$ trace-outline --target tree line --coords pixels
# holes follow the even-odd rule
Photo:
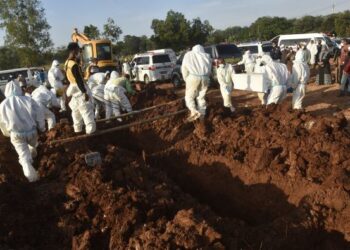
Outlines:
[[[112,41],[114,54],[118,57],[124,57],[149,50],[163,48],[171,48],[178,52],[197,44],[212,44],[224,42],[230,42],[234,43],[261,40],[269,40],[278,35],[294,33],[327,32],[334,34],[340,37],[350,37],[350,11],[341,12],[325,16],[306,16],[299,18],[288,19],[283,17],[260,17],[248,27],[232,26],[222,30],[213,28],[207,19],[203,21],[199,18],[188,20],[184,14],[170,10],[164,20],[154,19],[150,24],[154,34],[149,37],[141,36],[125,35],[121,41],[122,30],[112,18],[108,18],[101,31],[94,24],[88,24],[83,28],[83,32],[92,39],[106,38]],[[63,62],[67,56],[65,46],[54,48],[49,31],[50,27],[45,16],[45,10],[39,0],[0,0],[0,28],[5,30],[4,46],[0,48],[0,70],[11,68],[44,65],[48,65],[54,58]]]

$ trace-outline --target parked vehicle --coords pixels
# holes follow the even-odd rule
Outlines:
[[[168,54],[170,58],[173,63],[176,63],[177,59],[176,54],[173,49],[160,49],[158,50],[154,50],[148,51],[146,52],[153,53],[164,54]]]
[[[171,80],[175,87],[180,87],[184,81],[181,70],[182,63],[185,53],[182,53],[177,59],[176,64],[173,70]]]
[[[171,61],[170,57],[168,53],[162,53],[146,52],[148,53],[139,54],[135,55],[135,56],[131,63],[132,69],[132,81],[144,82],[146,84],[153,82],[171,80],[172,74],[173,69],[175,65],[175,63]]]
[[[27,82],[34,79],[34,72],[37,71],[43,70],[43,68],[37,67],[33,67],[31,68],[20,68],[5,70],[0,71],[0,99],[2,100],[4,97],[3,92],[4,94],[5,87],[7,83],[11,80],[16,78],[20,75],[21,75],[25,78]]]
[[[336,47],[332,41],[329,37],[322,33],[309,33],[305,34],[295,34],[281,35],[276,37],[271,40],[272,41],[276,42],[279,46],[284,45],[284,47],[291,47],[295,50],[297,49],[297,45],[301,43],[301,42],[308,43],[313,39],[316,43],[318,40],[322,40],[323,44],[327,46],[330,51],[333,51],[335,47]]]
[[[206,53],[208,53],[215,62],[216,60],[217,59],[222,58],[226,60],[226,62],[231,63],[235,63],[241,60],[242,56],[242,54],[240,50],[236,45],[232,44],[215,44],[217,45],[213,45],[204,47]]]
[[[242,43],[237,45],[237,46],[241,51],[243,55],[245,51],[249,50],[253,56],[257,57],[260,54],[269,54],[272,48],[272,43],[269,41],[266,41],[262,42],[256,42]]]

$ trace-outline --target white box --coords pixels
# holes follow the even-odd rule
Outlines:
[[[238,90],[242,90],[262,93],[262,92],[266,93],[268,90],[268,83],[264,77],[264,75],[259,73],[252,73],[250,74],[233,74],[232,76],[234,85],[234,89]]]

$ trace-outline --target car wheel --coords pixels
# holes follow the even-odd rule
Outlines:
[[[145,75],[144,78],[144,82],[145,84],[149,84],[150,82],[148,75]]]
[[[181,82],[180,78],[176,75],[175,75],[172,80],[172,83],[175,85],[173,86],[177,88],[181,86]]]

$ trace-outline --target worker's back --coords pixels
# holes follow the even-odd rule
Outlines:
[[[186,77],[189,74],[197,76],[209,76],[211,72],[211,60],[209,54],[205,53],[204,49],[201,45],[197,45],[193,47],[192,51],[187,52],[183,59],[182,68],[183,75]]]

